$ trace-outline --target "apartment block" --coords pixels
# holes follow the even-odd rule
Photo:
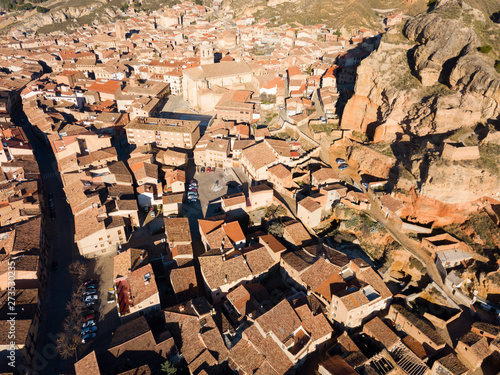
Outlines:
[[[134,144],[141,146],[148,144],[154,144],[160,148],[175,147],[193,149],[200,136],[199,121],[188,121],[172,119],[152,118],[139,117],[135,119],[127,125],[125,127],[129,144]]]

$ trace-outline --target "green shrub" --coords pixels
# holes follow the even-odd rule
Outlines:
[[[437,0],[429,0],[427,4],[428,7],[433,7],[435,4]]]
[[[500,60],[497,60],[494,65],[494,66],[496,70],[496,71],[500,73]]]
[[[36,11],[39,13],[45,13],[49,12],[49,9],[41,6],[37,6]]]
[[[492,49],[492,46],[490,45],[484,45],[480,47],[479,46],[478,51],[485,54],[489,53]]]

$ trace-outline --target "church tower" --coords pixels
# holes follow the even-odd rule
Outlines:
[[[126,32],[127,32],[126,28],[126,24],[122,21],[118,21],[115,25],[115,29],[116,37],[121,41],[125,41],[126,39]]]
[[[214,62],[214,57],[213,48],[211,44],[207,42],[203,42],[200,46],[200,61],[201,65],[213,64]]]

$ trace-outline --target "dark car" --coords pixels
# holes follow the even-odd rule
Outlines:
[[[95,309],[92,307],[88,307],[81,313],[82,317],[83,317],[93,314],[95,314]]]
[[[95,290],[87,290],[83,292],[83,296],[97,295],[95,294],[97,294],[97,290],[93,289]]]

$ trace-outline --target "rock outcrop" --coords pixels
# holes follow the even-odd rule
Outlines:
[[[405,26],[404,33],[409,39],[408,44],[395,44],[387,43],[387,38],[383,38],[379,49],[362,62],[359,68],[354,94],[345,107],[342,123],[343,128],[367,133],[377,141],[394,139],[398,124],[405,133],[421,136],[452,131],[465,126],[470,126],[493,119],[498,119],[500,115],[500,75],[496,72],[492,62],[477,51],[478,38],[473,30],[463,25],[460,20],[444,18],[441,7],[458,6],[456,0],[439,1],[435,10],[420,15],[410,20]]]
[[[446,162],[441,158],[442,142],[462,128],[475,128],[478,123],[496,123],[500,118],[500,75],[493,66],[494,60],[476,50],[484,36],[480,37],[463,22],[463,13],[475,14],[467,4],[458,0],[438,0],[434,9],[410,19],[404,27],[404,38],[400,33],[397,39],[389,33],[383,37],[379,48],[359,65],[354,94],[345,106],[341,124],[342,129],[362,132],[375,142],[384,142],[392,145],[398,165],[412,174],[416,182],[410,185],[419,198],[406,203],[414,205],[406,214],[418,218],[424,217],[426,222],[440,222],[442,213],[450,213],[454,222],[459,222],[470,213],[466,206],[485,197],[500,199],[500,172],[494,165],[497,161],[489,155],[491,147],[484,147],[486,143],[500,144],[497,132],[492,131],[483,139],[478,138],[475,144],[480,146],[480,159],[466,162]],[[401,188],[395,180],[394,187]]]
[[[31,16],[26,17],[23,21],[22,25],[19,26],[19,29],[27,31],[35,31],[39,28],[45,26],[64,22],[72,20],[76,20],[81,17],[87,16],[93,14],[98,14],[98,16],[104,20],[110,21],[112,19],[116,16],[116,12],[112,8],[106,7],[105,8],[101,2],[97,2],[85,6],[69,7],[65,7],[52,10],[50,12],[41,14],[39,13],[35,13]]]
[[[404,33],[409,40],[419,43],[412,51],[413,63],[412,69],[417,73],[423,85],[429,86],[443,80],[442,74],[446,75],[446,64],[453,64],[453,60],[469,53],[479,46],[478,38],[472,29],[464,26],[460,20],[454,19],[445,19],[443,15],[447,10],[443,8],[458,6],[456,2],[448,0],[444,1],[442,0],[436,5],[436,9],[430,13],[421,14],[408,21],[405,26]]]

